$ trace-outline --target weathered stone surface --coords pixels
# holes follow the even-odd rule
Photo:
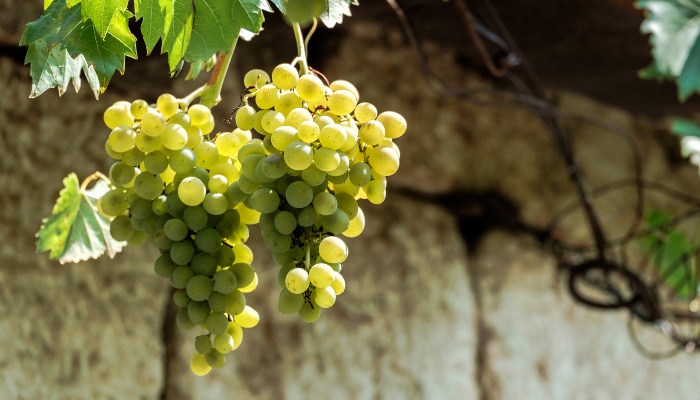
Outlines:
[[[235,393],[240,399],[317,398],[356,399],[471,399],[477,396],[475,363],[474,301],[469,289],[464,248],[454,223],[448,214],[433,206],[418,203],[402,197],[390,195],[390,202],[381,206],[366,205],[367,229],[359,238],[349,240],[350,256],[343,269],[348,289],[330,310],[325,310],[317,324],[307,325],[294,316],[284,316],[277,311],[276,301],[279,291],[276,281],[276,267],[271,259],[269,250],[257,240],[250,240],[256,255],[255,265],[261,280],[256,292],[247,298],[260,313],[262,321],[258,327],[246,330],[242,346],[228,357],[232,363],[204,378],[193,378],[189,372],[171,380],[196,398],[210,398],[218,394]],[[183,342],[181,360],[187,362],[193,350],[193,332]]]
[[[700,368],[700,359],[691,355],[681,354],[671,359],[656,361],[644,358],[633,346],[627,330],[627,315],[623,312],[602,312],[588,309],[574,303],[566,291],[565,283],[557,281],[553,259],[541,252],[539,245],[530,240],[500,232],[491,234],[484,240],[472,267],[476,274],[472,278],[477,282],[484,328],[488,332],[481,343],[485,348],[487,363],[485,372],[493,379],[487,391],[492,399],[624,399],[695,398],[700,390],[700,382],[692,377],[692,372]],[[669,341],[651,328],[642,328],[645,345],[657,350],[669,349]]]
[[[166,283],[154,276],[151,265],[156,252],[130,248],[113,260],[105,259],[62,266],[48,260],[48,253],[35,254],[34,237],[43,217],[48,216],[65,175],[74,170],[82,178],[97,169],[105,170],[106,162],[103,146],[107,133],[101,122],[101,110],[116,98],[107,94],[103,102],[95,102],[86,91],[79,95],[67,94],[59,103],[52,92],[32,101],[27,98],[29,91],[28,69],[7,59],[0,59],[0,87],[4,88],[0,101],[0,186],[3,194],[0,198],[0,300],[0,340],[3,344],[0,354],[0,397],[7,399],[151,399],[157,397],[162,383],[162,346],[160,328],[162,320]]]

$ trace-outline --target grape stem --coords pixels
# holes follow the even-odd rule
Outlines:
[[[230,64],[239,36],[236,34],[230,48],[227,52],[220,52],[209,80],[205,85],[197,89],[181,100],[186,107],[199,96],[201,104],[211,109],[221,101],[221,91],[226,74],[229,68]]]
[[[110,179],[99,171],[97,171],[85,178],[81,184],[80,188],[80,192],[83,192],[87,190],[87,186],[92,182],[99,179],[105,181],[108,185],[112,186],[112,183]]]
[[[299,62],[300,75],[308,74],[308,66],[306,50],[305,44],[303,36],[300,25],[297,23],[293,23],[292,25],[294,32],[297,45],[298,57],[294,60]]]

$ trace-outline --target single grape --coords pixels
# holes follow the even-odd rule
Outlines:
[[[255,123],[255,109],[249,105],[245,105],[238,109],[235,116],[236,125],[242,130],[246,131],[252,129]]]
[[[247,88],[254,87],[261,87],[266,84],[270,82],[270,78],[268,74],[264,71],[259,69],[254,69],[247,72],[244,76],[244,86]]]
[[[356,216],[350,220],[348,228],[343,233],[344,236],[352,238],[359,236],[363,232],[365,225],[365,219],[364,214],[361,208],[358,208]]]
[[[319,245],[319,255],[326,261],[332,263],[342,263],[347,259],[348,253],[348,248],[345,242],[340,238],[333,236],[329,236],[322,240]]]
[[[322,146],[336,150],[340,149],[345,143],[347,138],[347,134],[344,127],[338,124],[333,123],[325,126],[320,130],[319,136],[319,140]]]
[[[287,235],[291,234],[296,228],[297,224],[296,219],[293,214],[287,211],[282,211],[277,214],[274,218],[274,225],[278,232]]]
[[[200,301],[207,300],[211,294],[213,290],[213,285],[212,281],[209,277],[202,275],[194,275],[188,282],[186,287],[188,295],[192,300],[196,301]]]
[[[188,315],[191,321],[196,324],[204,324],[209,316],[211,311],[208,305],[208,301],[192,301],[188,304],[187,309]]]
[[[362,188],[366,194],[369,201],[374,204],[381,204],[385,200],[386,196],[386,182],[381,180],[373,180]]]
[[[310,74],[305,74],[300,77],[297,82],[296,89],[298,96],[304,100],[310,102],[314,102],[319,100],[325,96],[325,92],[323,82],[319,78],[314,75]]]
[[[291,143],[285,148],[284,155],[285,163],[293,170],[301,171],[309,167],[314,161],[314,151],[311,146],[301,141],[296,141]]]
[[[290,184],[287,189],[285,195],[287,202],[293,207],[301,209],[307,206],[312,203],[313,197],[313,191],[311,187],[306,183],[302,181],[297,181]]]
[[[335,277],[333,269],[328,265],[324,263],[318,263],[313,265],[310,269],[308,274],[309,280],[312,284],[318,288],[323,288],[327,287],[331,285]]]
[[[296,294],[300,294],[304,292],[308,289],[310,283],[309,276],[308,272],[302,268],[294,268],[288,272],[285,278],[285,285],[288,290],[292,293]]]
[[[226,330],[228,327],[228,318],[225,314],[221,313],[213,312],[207,318],[205,324],[208,330],[211,334],[218,335],[226,332]]]
[[[217,263],[214,257],[210,254],[202,252],[197,252],[192,258],[190,264],[191,268],[195,274],[207,276],[211,276],[216,272],[217,268]]]
[[[349,219],[347,215],[343,210],[337,209],[333,214],[326,216],[321,216],[321,223],[324,229],[334,234],[334,235],[338,235],[347,230],[349,226]]]
[[[228,294],[234,291],[238,286],[238,280],[236,276],[232,271],[228,270],[222,270],[215,273],[214,276],[214,290],[220,293],[224,294]]]
[[[187,111],[187,114],[190,116],[191,124],[196,126],[200,126],[204,125],[208,123],[211,116],[211,110],[207,107],[203,105],[199,104],[194,104],[196,105],[191,105]]]
[[[320,170],[326,172],[335,170],[340,164],[340,155],[334,150],[330,148],[326,147],[321,147],[315,151],[313,157],[314,165]]]
[[[245,309],[246,303],[245,295],[238,290],[234,290],[226,295],[228,303],[225,312],[230,315],[236,315],[241,313]]]
[[[220,215],[224,213],[228,208],[229,204],[226,198],[223,194],[219,193],[207,193],[204,199],[202,204],[206,212],[211,215]]]
[[[244,328],[251,328],[256,326],[259,322],[259,316],[258,312],[249,306],[245,306],[244,310],[241,313],[234,316],[234,321],[240,326]]]
[[[207,364],[212,368],[217,368],[215,369],[222,368],[226,363],[226,359],[224,355],[219,352],[215,349],[212,349],[212,351],[204,357]]]
[[[134,185],[134,189],[139,196],[148,200],[154,200],[163,193],[164,183],[161,177],[147,172],[141,172],[136,178]]]
[[[339,295],[343,293],[345,290],[345,281],[340,272],[334,270],[335,278],[333,282],[330,287],[331,287],[335,294],[335,295]]]
[[[332,287],[328,286],[323,288],[318,287],[314,289],[312,296],[313,300],[315,304],[322,308],[329,308],[335,303],[336,299],[336,294]]]
[[[173,272],[171,282],[172,286],[178,289],[185,289],[189,280],[195,275],[188,266],[184,265],[176,268]]]
[[[259,88],[255,96],[256,105],[261,109],[272,109],[277,102],[279,98],[279,89],[275,86],[271,84],[266,84]]]
[[[304,303],[304,298],[302,294],[296,294],[292,293],[286,289],[282,289],[278,298],[278,310],[284,314],[295,314],[299,312]]]
[[[335,114],[340,116],[344,116],[350,114],[354,110],[357,103],[357,96],[349,91],[341,89],[333,92],[328,98],[328,106],[331,112]]]
[[[165,93],[159,96],[156,103],[158,111],[167,119],[174,115],[180,110],[177,100],[173,95]]]
[[[193,373],[198,376],[204,376],[208,374],[212,369],[207,362],[205,356],[199,353],[195,352],[192,356],[190,360],[190,368]]]
[[[134,118],[130,111],[130,104],[118,102],[108,108],[104,111],[103,117],[105,124],[111,129],[121,126],[130,127],[134,124]]]
[[[219,249],[222,244],[222,238],[218,231],[212,228],[204,228],[196,233],[195,240],[195,245],[199,250],[210,254],[215,252]]]
[[[272,83],[279,88],[285,90],[289,90],[294,88],[299,77],[298,72],[295,67],[290,64],[283,63],[277,66],[273,69],[272,74]]]
[[[384,126],[386,130],[386,137],[394,139],[402,136],[406,132],[407,128],[407,123],[404,117],[397,113],[392,111],[385,111],[377,116],[377,121],[381,122]]]
[[[208,354],[212,350],[212,346],[211,339],[209,335],[200,335],[195,338],[194,346],[197,353],[204,355]]]
[[[111,132],[107,140],[107,143],[110,149],[111,149],[115,152],[125,152],[131,150],[135,146],[136,142],[136,132],[129,127],[125,126],[116,126]]]
[[[276,191],[269,189],[265,188],[261,188],[254,192],[251,197],[251,204],[255,210],[261,213],[269,213],[277,209],[280,203],[280,198]]]
[[[168,123],[163,134],[161,136],[161,142],[167,149],[174,150],[178,150],[183,148],[187,144],[188,140],[188,135],[186,130],[181,125]]]
[[[202,203],[206,195],[206,188],[204,183],[199,179],[195,177],[187,177],[180,182],[177,193],[180,200],[187,206],[195,206]]]
[[[140,125],[141,133],[151,137],[157,137],[161,135],[165,132],[165,127],[166,125],[165,120],[161,114],[156,111],[150,110],[142,117]]]
[[[141,99],[139,99],[132,102],[130,106],[130,111],[132,115],[135,119],[140,119],[148,112],[149,106],[147,102]]]
[[[321,307],[316,304],[310,303],[306,300],[303,305],[299,311],[299,315],[301,319],[305,322],[309,323],[313,323],[317,321],[320,317],[321,313]]]

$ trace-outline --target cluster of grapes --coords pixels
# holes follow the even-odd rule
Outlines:
[[[297,314],[308,323],[318,320],[322,309],[331,307],[345,288],[345,282],[340,272],[348,254],[347,244],[337,236],[356,237],[364,230],[365,220],[357,199],[366,199],[375,204],[382,203],[386,197],[387,177],[395,173],[399,166],[400,152],[393,140],[403,135],[407,127],[405,119],[394,111],[378,114],[375,106],[366,102],[358,104],[360,94],[351,83],[339,80],[326,85],[314,74],[300,74],[292,64],[280,64],[272,71],[272,80],[264,70],[253,70],[244,75],[244,84],[248,93],[243,96],[244,105],[237,110],[235,119],[238,129],[248,131],[252,129],[263,136],[263,140],[254,139],[245,144],[237,154],[241,164],[241,177],[228,188],[228,197],[237,204],[241,203],[261,214],[259,221],[264,241],[272,250],[274,259],[281,267],[277,279],[282,289],[278,299],[278,308],[282,313]],[[255,99],[257,109],[248,104],[251,98]]]
[[[207,331],[196,338],[191,367],[195,374],[203,375],[226,364],[225,355],[240,346],[244,328],[254,327],[259,321],[258,313],[246,303],[245,294],[256,288],[258,280],[252,265],[253,253],[244,243],[249,235],[247,224],[257,223],[257,213],[232,198],[231,183],[239,181],[240,167],[237,157],[240,149],[250,147],[251,132],[241,130],[219,133],[213,141],[208,138],[214,127],[214,120],[208,107],[196,104],[188,107],[172,95],[162,94],[153,107],[143,100],[115,103],[104,112],[104,122],[112,130],[106,142],[106,152],[117,161],[110,167],[109,176],[114,188],[98,200],[98,211],[111,218],[110,233],[114,239],[138,246],[149,239],[162,253],[155,263],[154,269],[157,275],[167,279],[176,290],[172,299],[180,307],[177,317],[177,326],[188,331],[198,325]]]

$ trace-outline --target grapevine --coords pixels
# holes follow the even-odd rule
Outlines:
[[[241,346],[244,329],[256,327],[261,316],[246,300],[246,295],[257,288],[258,276],[253,266],[254,256],[247,244],[250,224],[259,224],[263,239],[278,266],[278,310],[285,314],[296,314],[308,324],[319,320],[322,310],[332,307],[347,287],[341,272],[350,250],[341,236],[356,237],[365,229],[365,217],[359,201],[381,204],[386,198],[387,178],[398,171],[401,151],[394,141],[407,131],[406,119],[394,111],[379,112],[373,104],[361,100],[357,87],[345,80],[326,81],[326,77],[308,65],[305,41],[299,21],[314,20],[323,11],[322,2],[284,1],[297,43],[298,56],[290,62],[277,65],[270,73],[256,68],[244,74],[241,103],[228,123],[236,122],[230,131],[217,131],[211,109],[219,103],[222,85],[239,36],[234,36],[228,50],[218,56],[210,82],[181,99],[164,92],[152,104],[142,99],[116,102],[105,110],[102,118],[109,131],[105,143],[106,154],[114,160],[107,175],[97,175],[104,184],[87,196],[86,183],[78,190],[65,190],[55,209],[67,213],[81,204],[75,193],[83,194],[99,218],[109,221],[104,240],[138,246],[148,241],[162,253],[154,262],[154,273],[168,281],[175,291],[172,300],[178,307],[176,323],[183,330],[197,330],[190,367],[200,377],[226,364],[226,355]],[[51,249],[50,220],[40,234],[40,241],[47,238],[40,248]],[[73,221],[74,213],[55,221]],[[52,11],[65,14],[59,2]]]

